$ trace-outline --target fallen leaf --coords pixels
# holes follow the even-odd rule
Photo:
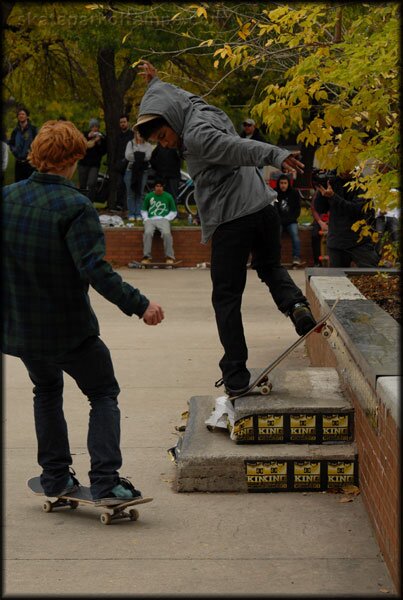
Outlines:
[[[353,500],[353,498],[349,496],[345,496],[343,497],[337,502],[341,503],[345,503],[352,502]]]
[[[344,486],[342,489],[343,493],[353,495],[358,495],[360,494],[360,490],[357,486],[351,484]]]
[[[383,593],[389,593],[389,590],[385,588],[380,588],[379,591]]]

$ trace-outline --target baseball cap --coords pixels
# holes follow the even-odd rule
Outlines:
[[[137,121],[134,127],[137,128],[138,126],[155,119],[161,118],[161,115],[153,114],[146,114],[139,116]]]
[[[249,118],[248,118],[243,121],[243,125],[247,124],[248,125],[255,125],[255,121],[253,119]]]

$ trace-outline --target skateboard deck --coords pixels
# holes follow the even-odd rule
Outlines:
[[[156,268],[160,269],[161,268],[174,268],[182,262],[181,260],[177,261],[173,262],[175,263],[168,264],[164,262],[153,262],[144,264],[140,262],[136,261],[134,261],[128,264],[129,268],[147,269],[152,268]]]
[[[68,507],[72,509],[76,509],[81,504],[96,508],[109,509],[113,512],[103,512],[100,516],[100,520],[102,524],[109,525],[113,520],[117,519],[128,518],[133,521],[139,519],[139,512],[134,508],[128,511],[124,511],[128,507],[151,502],[154,498],[148,497],[136,499],[112,505],[104,504],[99,504],[92,499],[90,488],[85,486],[80,486],[77,490],[69,494],[61,496],[55,496],[56,501],[47,500],[43,505],[44,512],[52,512],[54,508],[64,508]],[[40,482],[40,476],[28,479],[27,484],[28,488],[36,495],[46,496]]]
[[[268,395],[272,389],[272,385],[268,377],[269,373],[275,369],[289,354],[301,344],[313,333],[322,333],[325,337],[329,337],[333,330],[331,326],[327,325],[327,321],[333,313],[339,300],[337,299],[328,313],[321,319],[317,323],[315,327],[306,334],[300,337],[279,356],[262,371],[250,384],[247,390],[240,394],[228,397],[232,402],[241,397],[249,395],[255,388],[260,388],[259,390],[260,394]]]

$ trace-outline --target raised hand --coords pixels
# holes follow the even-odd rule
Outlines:
[[[156,75],[157,77],[157,71],[155,67],[148,61],[147,60],[143,60],[138,64],[139,73],[145,80],[147,83],[151,81]]]
[[[282,162],[282,169],[286,172],[291,172],[295,170],[299,173],[304,173],[303,169],[305,165],[295,158],[298,156],[299,157],[301,153],[299,151],[295,151]]]

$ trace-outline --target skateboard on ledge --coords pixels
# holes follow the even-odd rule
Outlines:
[[[247,390],[234,396],[229,396],[229,400],[233,402],[237,399],[249,395],[256,387],[262,396],[270,394],[272,388],[272,384],[269,380],[268,374],[275,369],[281,362],[313,333],[320,333],[325,337],[329,337],[333,331],[333,327],[328,324],[327,322],[332,314],[333,314],[339,300],[337,299],[328,313],[317,322],[316,326],[307,333],[300,337],[261,372],[250,384]]]
[[[55,501],[46,500],[43,505],[43,511],[48,513],[52,512],[55,508],[68,508],[75,509],[81,504],[94,508],[108,509],[112,512],[103,512],[100,516],[101,523],[108,526],[113,520],[118,519],[128,518],[132,521],[136,521],[139,517],[139,512],[135,508],[125,511],[128,507],[151,502],[154,498],[148,497],[134,499],[117,504],[112,505],[104,504],[99,504],[93,500],[89,487],[83,486],[79,486],[77,490],[69,494],[61,496],[55,496]],[[40,482],[40,476],[28,479],[27,484],[28,488],[36,495],[46,496]]]
[[[143,262],[134,261],[129,263],[128,266],[130,268],[146,269],[153,268],[161,269],[172,268],[176,268],[182,261],[180,260],[178,261],[173,262],[175,263],[158,262],[142,263]]]

